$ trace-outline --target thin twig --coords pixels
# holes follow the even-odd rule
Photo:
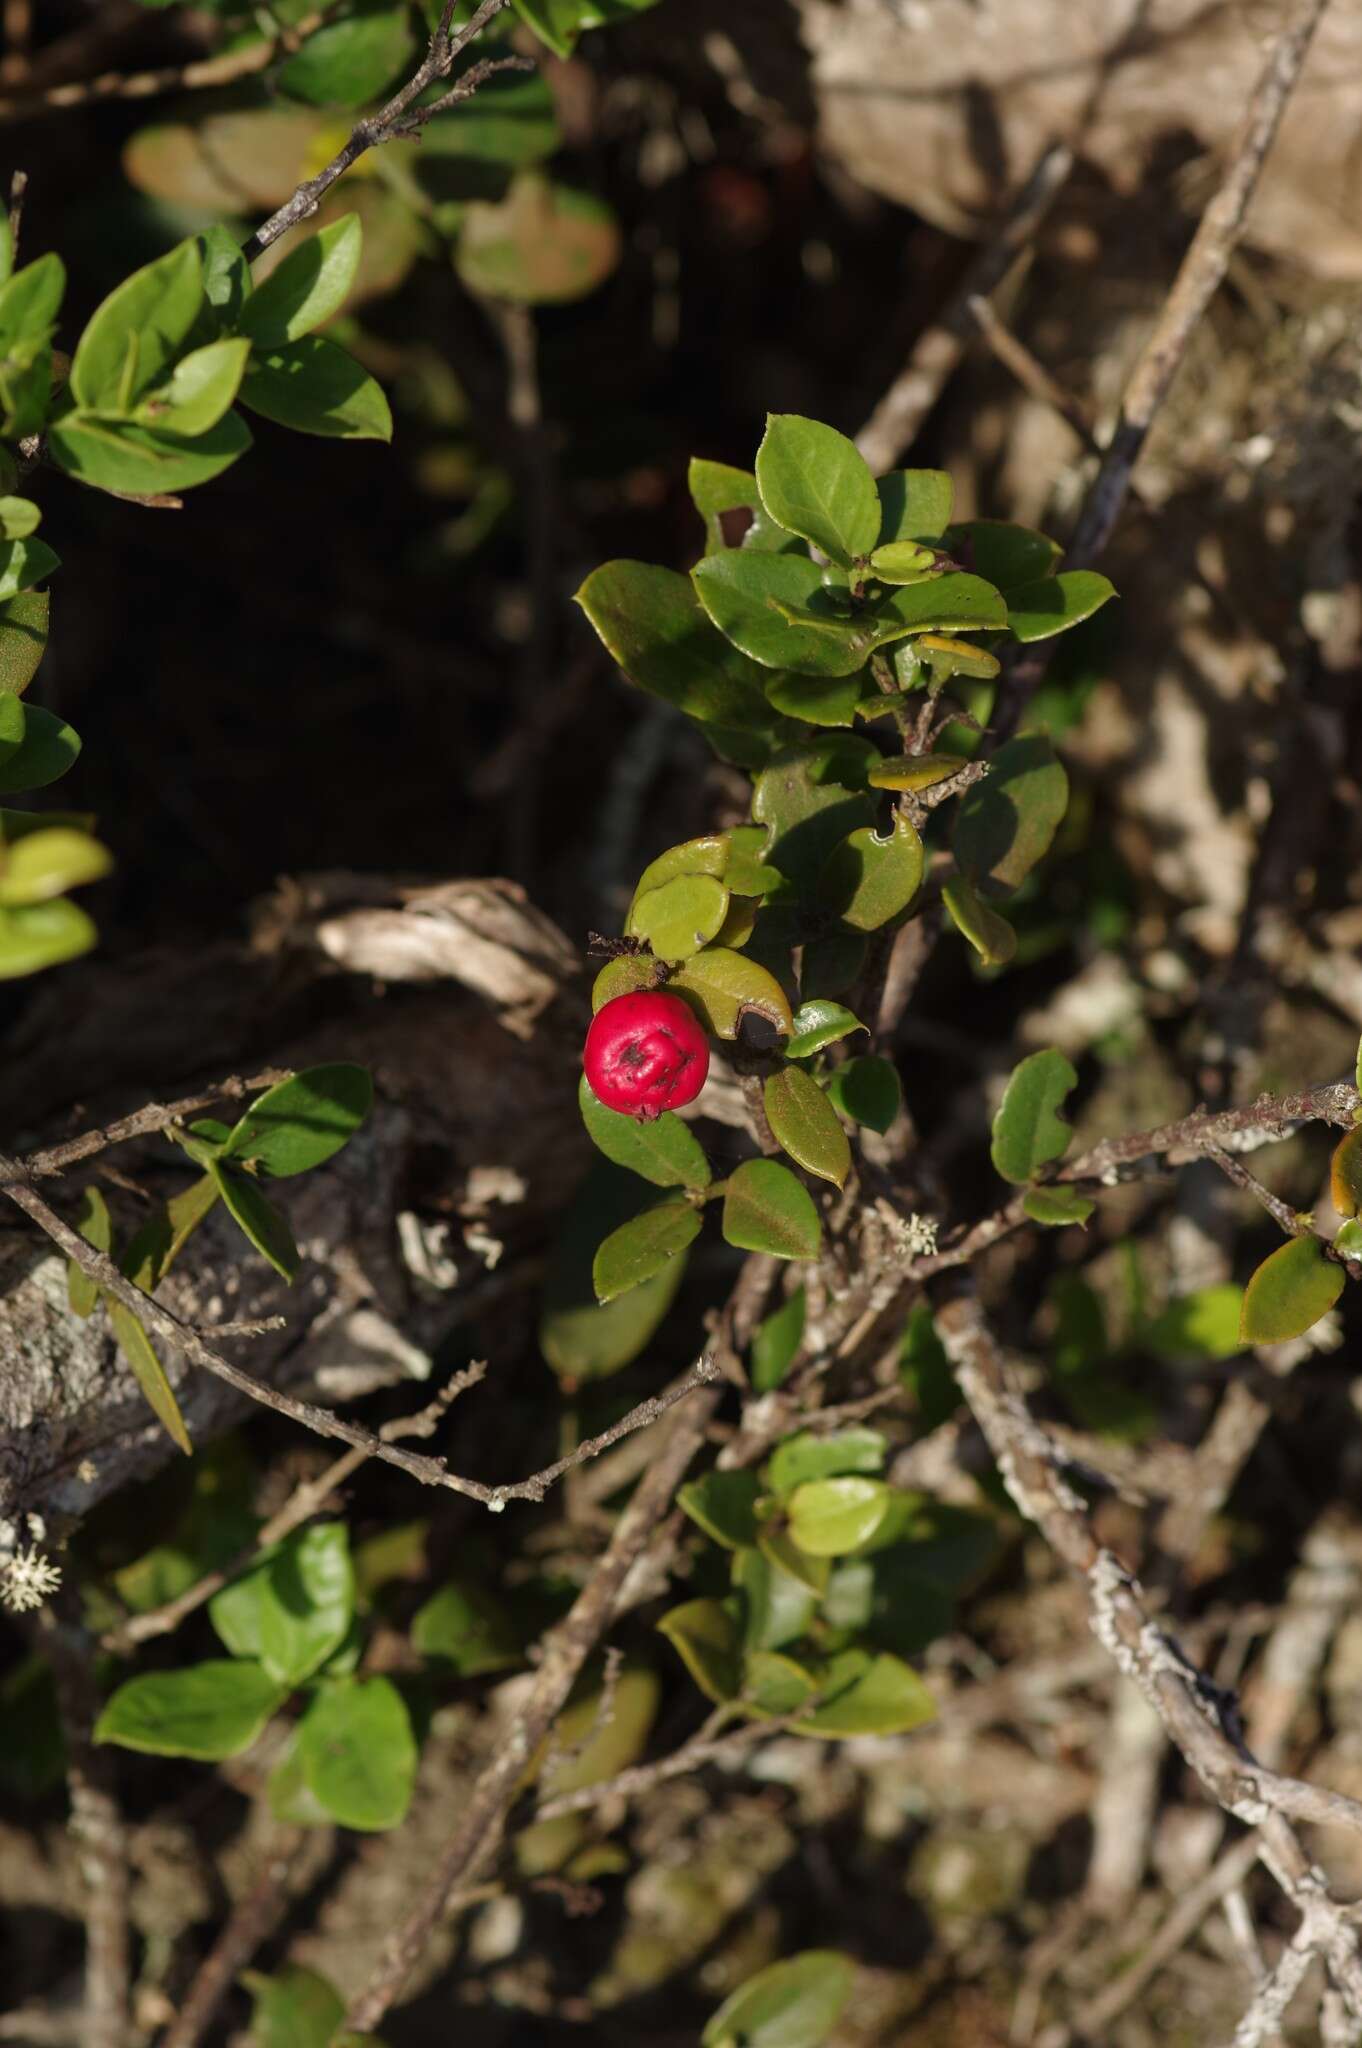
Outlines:
[[[196,2048],[242,1969],[278,1926],[293,1899],[314,1880],[331,1853],[331,1831],[283,1830],[267,1851],[257,1881],[235,1905],[217,1939],[200,1966],[172,2024],[162,2038],[158,2048]]]
[[[143,99],[167,93],[223,87],[267,70],[277,60],[293,53],[324,20],[324,14],[316,10],[270,39],[186,63],[129,73],[112,72],[0,100],[0,123],[31,119],[46,114],[106,101]]]
[[[992,353],[1026,391],[1046,404],[1068,424],[1088,451],[1098,452],[1091,416],[1082,401],[1065,390],[1029,349],[1005,324],[990,298],[976,294],[968,300],[968,309]]]
[[[291,1070],[271,1068],[249,1077],[232,1076],[207,1090],[166,1105],[151,1103],[127,1116],[62,1143],[41,1150],[18,1162],[0,1162],[0,1188],[9,1180],[32,1180],[61,1175],[66,1169],[108,1148],[179,1125],[188,1117],[223,1100],[239,1100],[291,1078]]]

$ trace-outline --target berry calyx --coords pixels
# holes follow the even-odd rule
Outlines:
[[[674,1110],[694,1100],[702,1089],[709,1067],[709,1045],[703,1028],[683,998],[663,991],[639,991],[621,995],[604,1004],[594,1017],[586,1039],[583,1061],[587,1081],[598,1100],[610,1109],[650,1122],[666,1110]]]

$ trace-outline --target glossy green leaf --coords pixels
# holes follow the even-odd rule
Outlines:
[[[242,1753],[255,1741],[288,1692],[252,1661],[218,1661],[136,1676],[117,1688],[106,1704],[94,1728],[94,1741],[150,1753],[216,1761]]]
[[[949,523],[953,500],[953,484],[949,473],[935,470],[894,470],[878,478],[877,489],[882,511],[880,541],[882,545],[905,541],[937,541]]]
[[[817,1256],[822,1240],[821,1224],[811,1196],[795,1176],[777,1162],[765,1159],[743,1162],[728,1179],[723,1207],[723,1233],[727,1242],[742,1249],[769,1253],[778,1257],[808,1259]]]
[[[274,1177],[288,1177],[321,1166],[350,1141],[370,1113],[373,1096],[372,1078],[366,1069],[353,1063],[333,1063],[304,1070],[277,1084],[256,1099],[233,1128],[224,1148],[225,1158],[250,1163]]]
[[[862,1425],[828,1434],[803,1431],[785,1440],[774,1452],[764,1468],[764,1479],[772,1491],[783,1498],[809,1482],[850,1475],[861,1476],[878,1474],[883,1469],[889,1445],[882,1433]]]
[[[942,684],[959,676],[975,679],[992,680],[1000,674],[1001,664],[996,655],[965,640],[935,633],[921,635],[913,644],[912,652],[917,661],[927,667],[935,684]]]
[[[430,1665],[467,1679],[516,1667],[525,1660],[520,1638],[504,1608],[483,1588],[462,1578],[448,1581],[418,1609],[411,1624],[411,1645]]]
[[[226,332],[234,331],[252,287],[251,274],[238,240],[225,226],[215,224],[199,234],[197,241],[202,263],[203,297]]]
[[[859,671],[849,675],[831,676],[774,673],[767,686],[767,699],[772,708],[785,716],[818,726],[851,727],[864,695],[863,676]]]
[[[252,1245],[287,1282],[295,1279],[300,1262],[300,1255],[286,1220],[272,1205],[249,1175],[228,1166],[225,1162],[213,1160],[210,1169],[226,1208]]]
[[[558,56],[565,58],[571,55],[579,35],[588,30],[625,20],[657,4],[657,0],[513,0],[515,11]]]
[[[180,1253],[188,1239],[220,1199],[218,1187],[211,1174],[206,1173],[159,1208],[136,1232],[120,1260],[121,1271],[143,1292],[152,1293]]]
[[[649,954],[623,955],[608,962],[600,971],[593,984],[591,1002],[593,1014],[617,996],[660,985],[667,970]]]
[[[612,209],[596,195],[557,184],[537,168],[518,171],[505,198],[494,201],[474,200],[467,205],[455,251],[455,266],[466,287],[490,297],[530,306],[574,302],[595,290],[617,269],[622,245],[619,223]]]
[[[287,428],[323,437],[391,441],[392,434],[391,409],[380,385],[344,350],[324,336],[313,335],[291,343],[252,353],[241,387],[241,401],[259,415]]]
[[[149,394],[138,409],[138,421],[150,427],[193,439],[218,424],[236,398],[250,352],[249,340],[229,338],[208,344],[179,359],[168,383]]]
[[[755,1474],[749,1470],[713,1470],[681,1488],[677,1497],[679,1505],[703,1531],[727,1549],[737,1550],[753,1546],[757,1539],[756,1505],[759,1489]]]
[[[1085,1225],[1095,1209],[1094,1201],[1073,1188],[1060,1185],[1040,1185],[1027,1188],[1022,1199],[1023,1210],[1032,1221],[1050,1227]]]
[[[866,788],[868,772],[879,757],[868,741],[854,735],[827,735],[776,755],[754,779],[753,818],[770,830],[767,860],[802,893],[811,891],[834,848],[851,832],[874,822],[874,802]]]
[[[66,279],[63,261],[54,253],[48,253],[16,272],[0,286],[0,338],[6,357],[22,367],[33,360],[34,353],[50,339],[62,301]]]
[[[760,1395],[772,1391],[783,1383],[798,1352],[803,1337],[806,1315],[806,1295],[803,1286],[792,1290],[780,1307],[760,1324],[752,1340],[750,1355],[750,1376],[754,1390]]]
[[[991,758],[987,777],[966,792],[957,811],[952,844],[957,863],[976,885],[985,878],[1008,890],[1016,889],[1049,849],[1068,806],[1068,778],[1045,735],[1027,734],[1003,744]]]
[[[782,1522],[765,1522],[760,1528],[758,1538],[758,1552],[773,1569],[793,1579],[821,1599],[827,1588],[831,1572],[831,1560],[805,1552],[794,1541],[787,1526]]]
[[[947,573],[913,585],[895,588],[869,617],[870,646],[877,649],[912,635],[932,631],[961,631],[998,629],[1007,623],[1006,603],[996,589],[983,579],[968,573]]]
[[[693,457],[688,468],[688,486],[692,501],[704,522],[707,554],[740,544],[726,515],[735,515],[750,522],[763,512],[755,475],[724,463]],[[776,538],[789,545],[789,537],[777,531]]]
[[[185,346],[202,305],[202,258],[197,244],[192,238],[131,275],[103,300],[85,327],[74,353],[69,378],[71,395],[79,408],[127,416],[146,393],[157,385]]]
[[[1331,1162],[1331,1194],[1334,1206],[1342,1218],[1357,1217],[1362,1210],[1362,1127],[1356,1127],[1342,1139],[1333,1152]],[[6,900],[0,892],[0,901]]]
[[[760,672],[728,643],[706,615],[690,579],[671,570],[619,559],[596,570],[581,586],[576,598],[615,662],[633,684],[702,722],[739,726],[770,719]]]
[[[1091,616],[1117,594],[1109,579],[1094,570],[1065,571],[1008,591],[1008,625],[1015,638],[1024,643],[1040,641],[1066,631]]]
[[[853,443],[838,431],[819,422],[794,414],[771,414],[756,458],[755,473],[765,508],[780,526],[812,543],[832,560],[848,567],[873,549],[880,534],[881,508],[873,476]]]
[[[7,602],[34,585],[47,579],[61,564],[53,550],[42,541],[29,538],[0,542],[0,602]]]
[[[899,1658],[885,1652],[875,1656],[861,1650],[849,1650],[834,1658],[817,1674],[824,1703],[795,1724],[799,1732],[829,1739],[842,1739],[864,1734],[889,1735],[906,1733],[935,1717],[935,1703],[921,1676]]]
[[[710,1165],[700,1144],[686,1123],[669,1110],[648,1123],[612,1110],[598,1101],[584,1075],[579,1084],[579,1104],[585,1126],[594,1143],[606,1157],[660,1187],[680,1186],[699,1191],[709,1186],[712,1178]]]
[[[47,645],[51,599],[47,592],[30,590],[21,594],[0,608],[0,694],[23,695],[39,666]]]
[[[794,1491],[788,1503],[790,1536],[799,1549],[814,1557],[836,1557],[857,1550],[874,1535],[888,1513],[892,1497],[890,1489],[880,1481],[853,1474],[803,1483]]]
[[[714,946],[684,961],[668,982],[669,991],[685,995],[709,1032],[728,1041],[736,1038],[743,1017],[750,1014],[765,1020],[783,1035],[791,1032],[793,1019],[789,1003],[777,980],[756,962],[730,949]]]
[[[1307,1235],[1288,1240],[1257,1267],[1244,1290],[1239,1333],[1244,1344],[1267,1345],[1288,1341],[1305,1333],[1337,1302],[1347,1279],[1341,1266],[1327,1257],[1317,1238]]]
[[[942,901],[955,926],[969,942],[985,966],[1000,967],[1009,963],[1017,951],[1017,934],[1014,926],[982,899],[967,875],[955,875],[942,886]]]
[[[46,901],[68,890],[95,881],[108,873],[113,861],[107,849],[87,834],[68,827],[55,826],[29,832],[11,846],[0,845],[0,906],[9,907]]]
[[[749,1713],[762,1718],[783,1718],[798,1711],[816,1694],[816,1680],[807,1669],[791,1658],[768,1650],[749,1648],[744,1659],[742,1689],[743,1704]]]
[[[897,1073],[891,1062],[878,1056],[864,1056],[853,1059],[834,1069],[828,1081],[826,1094],[835,1109],[851,1120],[883,1134],[890,1128],[902,1105],[902,1091]]]
[[[49,902],[0,912],[0,981],[22,977],[80,956],[95,944],[98,934],[92,920],[70,899],[59,898]]]
[[[714,939],[725,921],[729,906],[729,893],[722,883],[708,875],[681,875],[638,896],[630,913],[630,931],[648,942],[655,956],[669,961],[689,958]]]
[[[218,476],[252,446],[249,430],[236,414],[228,411],[215,427],[190,439],[136,425],[72,414],[50,426],[47,447],[58,467],[87,486],[120,495],[142,497],[178,493],[198,486]]]
[[[242,307],[237,330],[261,351],[274,350],[305,337],[339,311],[353,287],[362,251],[362,230],[359,215],[352,212],[299,242],[254,289]]]
[[[413,62],[416,47],[409,8],[383,0],[361,0],[344,14],[325,21],[277,71],[278,86],[290,97],[310,105],[355,108],[380,96]]]
[[[850,1996],[854,1971],[850,1959],[831,1950],[811,1950],[769,1966],[751,1977],[726,2000],[708,2022],[701,2037],[701,2048],[821,2048],[830,2038]]]
[[[741,1629],[731,1603],[702,1598],[671,1609],[658,1624],[659,1631],[674,1645],[699,1689],[716,1705],[735,1698],[741,1693],[743,1678]]]
[[[604,1306],[597,1302],[592,1281],[593,1258],[603,1238],[650,1197],[646,1186],[631,1173],[600,1160],[565,1207],[559,1234],[551,1250],[539,1331],[540,1348],[549,1367],[565,1381],[588,1381],[614,1374],[640,1354],[669,1311],[686,1269],[686,1253],[673,1258],[651,1279]]]
[[[268,1977],[253,1971],[243,1973],[242,1980],[254,1998],[250,2038],[252,2048],[330,2048],[345,2014],[345,2002],[325,1978],[300,1966],[286,1965]]]
[[[842,1188],[852,1165],[848,1138],[822,1089],[809,1073],[796,1066],[787,1066],[766,1079],[763,1092],[764,1107],[771,1131],[784,1150],[806,1170]]]
[[[876,548],[870,556],[870,568],[876,578],[885,583],[905,586],[917,583],[936,573],[939,553],[933,548],[910,540],[895,540]]]
[[[112,1219],[102,1191],[93,1184],[82,1190],[76,1225],[81,1236],[96,1249],[107,1254],[111,1251],[113,1242]],[[82,1320],[92,1313],[100,1298],[99,1284],[88,1276],[79,1264],[72,1259],[67,1266],[67,1289],[69,1306]]]
[[[784,1570],[759,1548],[739,1551],[732,1560],[733,1583],[743,1602],[743,1640],[749,1649],[776,1650],[808,1634],[817,1608],[818,1596],[801,1578]],[[806,1568],[815,1566],[815,1560],[804,1560]]]
[[[1072,1137],[1072,1127],[1058,1112],[1078,1080],[1071,1062],[1055,1049],[1045,1049],[1028,1056],[1013,1070],[992,1125],[991,1157],[996,1170],[1005,1179],[1019,1185],[1030,1181],[1042,1167],[1062,1157]]]
[[[535,1768],[544,1799],[564,1796],[602,1782],[634,1764],[644,1752],[661,1697],[660,1681],[650,1667],[628,1662],[618,1672],[607,1713],[601,1681],[590,1681],[558,1718]]]
[[[700,1211],[684,1200],[663,1202],[622,1224],[601,1243],[593,1263],[593,1281],[598,1301],[605,1304],[652,1278],[695,1240],[703,1224]]]
[[[81,740],[71,727],[40,706],[24,703],[13,693],[0,693],[0,795],[45,788],[69,771],[81,751]]]
[[[724,880],[730,852],[729,833],[720,832],[703,835],[670,847],[648,864],[639,878],[634,893],[634,903],[651,891],[684,876],[705,876]],[[633,929],[631,921],[625,928]]]
[[[907,815],[899,812],[889,833],[882,837],[868,826],[851,833],[833,852],[819,881],[819,894],[823,904],[856,930],[873,931],[897,917],[911,904],[921,884],[926,862],[922,841]]]
[[[187,1455],[193,1455],[193,1446],[174,1392],[148,1334],[139,1319],[122,1304],[111,1299],[107,1303],[111,1326],[123,1356],[148,1404],[177,1447]]]
[[[856,1031],[865,1031],[866,1027],[844,1005],[828,999],[813,999],[802,1004],[793,1017],[793,1033],[784,1048],[787,1059],[807,1058]]]
[[[267,1672],[294,1687],[313,1675],[345,1640],[354,1612],[354,1582],[346,1526],[339,1522],[319,1522],[308,1526],[285,1539],[269,1558],[264,1574],[260,1604],[259,1654]]]
[[[709,619],[736,648],[762,666],[818,677],[844,677],[862,669],[876,643],[867,614],[853,616],[825,585],[822,571],[804,555],[727,549],[706,557],[692,570],[692,581]]]
[[[901,756],[881,761],[871,768],[868,778],[871,787],[895,791],[915,792],[949,779],[969,764],[963,756],[949,754],[927,753]]]
[[[1033,529],[1005,521],[979,520],[953,526],[943,535],[943,545],[1006,594],[1026,585],[1051,577],[1062,552],[1057,542]]]
[[[728,842],[728,855],[722,877],[731,895],[763,897],[784,879],[766,860],[770,835],[767,827],[762,823],[733,827],[725,836]]]
[[[324,1809],[343,1826],[362,1831],[378,1831],[397,1826],[406,1816],[415,1782],[418,1748],[405,1702],[393,1683],[382,1676],[346,1679],[317,1692],[299,1727],[298,1744],[305,1784]]]
[[[1334,1249],[1340,1256],[1354,1260],[1362,1258],[1362,1221],[1350,1219],[1341,1224],[1334,1238]]]

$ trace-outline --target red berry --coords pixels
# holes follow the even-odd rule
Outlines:
[[[709,1046],[704,1030],[683,998],[661,991],[642,991],[621,995],[604,1004],[591,1023],[584,1050],[585,1078],[599,1101],[610,1108],[648,1122],[695,1099],[704,1085],[709,1065]]]

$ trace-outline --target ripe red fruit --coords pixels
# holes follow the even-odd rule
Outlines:
[[[663,991],[640,991],[619,996],[604,1004],[591,1023],[584,1050],[584,1071],[592,1091],[604,1106],[648,1122],[693,1100],[701,1092],[709,1066],[709,1045],[703,1028],[683,998]]]

